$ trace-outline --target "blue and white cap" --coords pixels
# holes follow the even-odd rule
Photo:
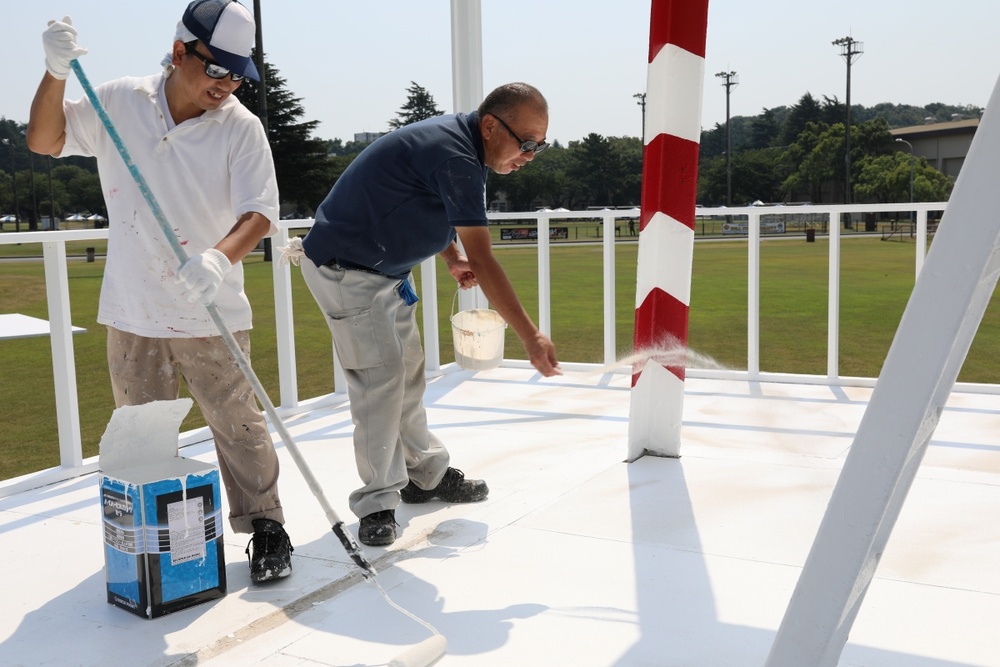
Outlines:
[[[258,71],[250,55],[255,43],[256,28],[253,15],[236,0],[195,0],[188,5],[182,19],[183,26],[207,48],[217,62],[234,73],[242,75],[255,81],[259,81]]]

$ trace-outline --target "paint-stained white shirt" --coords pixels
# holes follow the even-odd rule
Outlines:
[[[122,78],[99,86],[96,91],[130,155],[189,257],[216,245],[246,212],[258,212],[272,222],[271,235],[278,216],[278,190],[270,148],[260,121],[233,96],[218,108],[174,127],[165,108],[161,108],[163,74],[143,78]],[[198,337],[219,335],[204,306],[186,301],[183,286],[174,282],[180,264],[150,207],[88,98],[63,103],[67,119],[65,145],[60,155],[96,156],[109,219],[108,253],[97,322],[147,337]],[[214,302],[231,331],[251,329],[251,308],[243,289],[243,266],[238,262],[226,277]]]

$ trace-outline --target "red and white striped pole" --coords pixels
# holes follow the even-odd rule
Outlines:
[[[667,360],[656,352],[685,350],[687,341],[694,237],[694,223],[709,0],[651,0],[649,64],[644,112],[644,162],[638,259],[634,350],[641,360],[633,368],[628,461],[632,461],[647,453],[660,456],[679,457],[685,372],[683,358]]]

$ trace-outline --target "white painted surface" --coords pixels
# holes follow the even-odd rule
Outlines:
[[[0,314],[0,340],[47,336],[51,334],[50,323],[46,320],[17,313]],[[85,328],[73,326],[72,330],[73,334],[86,332]]]
[[[427,399],[430,423],[452,452],[454,465],[491,484],[490,500],[474,505],[400,506],[401,540],[390,549],[364,549],[380,566],[379,580],[393,600],[437,627],[449,640],[439,667],[534,665],[721,667],[762,665],[871,393],[871,389],[690,379],[685,383],[684,456],[678,459],[644,457],[630,466],[622,462],[629,407],[629,376],[573,372],[545,380],[532,371],[502,368],[483,373],[449,372],[430,381]],[[0,499],[0,571],[23,573],[6,579],[7,604],[0,606],[0,664],[16,665],[104,665],[112,653],[149,667],[185,664],[218,667],[232,665],[383,665],[430,633],[390,607],[373,587],[359,578],[280,442],[282,497],[295,550],[293,576],[272,586],[250,585],[243,535],[225,534],[229,594],[223,599],[148,622],[105,603],[97,475]],[[1000,396],[955,394],[947,405],[842,657],[842,667],[997,667],[1000,649],[994,621],[1000,616],[1000,514]],[[353,459],[350,414],[344,404],[289,418],[288,426],[331,501],[356,532],[357,522],[346,509],[347,494],[358,485]],[[216,461],[210,445],[193,445],[180,453],[195,460]]]

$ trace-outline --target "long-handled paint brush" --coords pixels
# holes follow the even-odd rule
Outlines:
[[[434,636],[404,652],[391,663],[400,667],[416,667],[430,664],[440,658],[446,649],[446,640],[433,627],[397,606],[377,582],[375,569],[366,558],[352,535],[329,503],[318,482],[299,450],[235,338],[229,330],[216,305],[213,301],[205,306],[237,364],[252,386],[253,390],[313,494],[319,502],[335,534],[352,560],[362,571],[365,578],[373,582],[387,601],[433,631]],[[190,259],[166,218],[156,199],[130,154],[115,126],[78,62],[75,58],[70,64],[76,76],[156,219],[166,239],[182,265]]]

